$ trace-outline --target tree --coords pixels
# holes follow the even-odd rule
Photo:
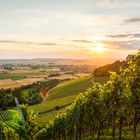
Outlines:
[[[134,63],[131,64],[131,65],[133,64],[133,72],[131,76],[132,76],[132,79],[130,84],[131,84],[130,88],[131,94],[131,101],[134,111],[133,126],[133,133],[135,138],[136,136],[136,132],[138,123],[140,120],[140,64],[139,66],[140,62],[140,52],[138,52],[134,59]]]
[[[21,106],[25,120],[25,123],[22,125],[21,126],[19,129],[19,132],[18,132],[20,136],[21,137],[25,139],[30,140],[34,139],[35,134],[38,132],[37,120],[35,119],[37,119],[36,116],[33,111],[29,109],[24,105]]]
[[[118,115],[121,111],[123,104],[122,105],[123,101],[123,89],[122,84],[123,86],[122,80],[120,76],[114,72],[112,73],[111,74],[110,79],[105,86],[105,92],[106,90],[104,100],[105,101],[106,109],[108,113],[108,118],[111,118],[112,122],[111,124],[112,126],[112,136],[115,137],[116,124],[116,120],[118,116]],[[121,116],[120,117],[121,119]],[[120,132],[121,134],[121,131]]]

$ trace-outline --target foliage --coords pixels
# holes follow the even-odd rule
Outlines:
[[[98,68],[94,70],[93,75],[96,77],[104,77],[109,76],[111,71],[117,72],[118,74],[120,67],[125,67],[123,68],[127,67],[127,61],[118,61],[120,60],[113,62],[115,63],[105,65]]]
[[[18,132],[19,136],[23,138],[23,139],[30,140],[34,139],[34,135],[37,133],[39,128],[38,127],[37,122],[37,118],[34,112],[26,107],[27,106],[22,105],[21,107],[22,107],[23,114],[25,121],[25,123],[21,126],[20,127],[18,130]]]
[[[25,106],[22,107],[23,112],[25,119],[25,123],[16,131],[22,139],[32,140],[36,138],[37,140],[54,139],[64,139],[64,140],[68,139],[72,140],[73,139],[80,140],[83,138],[100,140],[104,139],[117,139],[121,140],[126,139],[135,140],[140,138],[139,131],[138,127],[140,119],[140,50],[136,55],[130,56],[127,59],[125,63],[127,62],[126,67],[121,67],[118,73],[114,72],[111,72],[109,79],[106,83],[103,84],[97,83],[92,87],[85,91],[85,85],[93,84],[92,81],[92,77],[85,79],[85,81],[90,79],[90,82],[87,84],[79,82],[75,82],[71,81],[65,85],[61,84],[52,89],[51,92],[52,96],[49,98],[55,101],[59,101],[62,97],[68,99],[69,95],[74,96],[76,92],[83,91],[77,97],[75,101],[68,107],[56,116],[55,120],[49,124],[48,123],[42,128],[39,126],[37,118],[35,114]],[[56,110],[52,113],[55,113],[60,106],[58,108],[58,104],[56,104],[52,107]],[[5,134],[8,135],[7,130],[5,130]],[[46,101],[51,104],[50,100]],[[66,91],[68,91],[66,96]]]
[[[10,89],[0,89],[0,108],[4,109],[10,106],[15,106],[14,97],[14,96],[18,98],[19,101],[22,105],[22,103],[30,105],[36,104],[42,102],[43,100],[40,94],[40,88],[43,87],[47,87],[48,90],[54,87],[61,82],[61,80],[55,79],[49,79],[51,80],[47,80],[36,83],[31,84],[17,88],[12,90]]]
[[[94,86],[78,96],[73,104],[67,108],[64,112],[59,114],[51,125],[44,128],[36,135],[37,139],[62,139],[60,138],[67,139],[65,138],[80,140],[84,137],[92,136],[98,140],[103,138],[103,135],[108,136],[113,139],[117,139],[122,140],[126,132],[124,128],[131,128],[133,125],[133,129],[131,129],[131,134],[133,131],[133,138],[130,139],[136,139],[137,135],[137,127],[140,120],[140,51],[134,56],[130,58],[128,64],[127,62],[128,67],[121,67],[121,68],[118,74],[116,72],[112,72],[110,76],[109,81],[103,85],[96,83]]]

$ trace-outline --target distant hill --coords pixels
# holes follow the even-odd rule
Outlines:
[[[116,60],[117,59],[111,58],[113,59],[107,58],[96,58],[86,59],[68,58],[36,58],[32,59],[0,59],[0,64],[36,64],[51,65],[94,65],[92,66],[97,67],[107,64],[109,64]]]
[[[126,59],[126,60],[121,61],[119,60],[116,61],[111,64],[108,64],[95,69],[93,73],[94,76],[97,77],[104,77],[109,76],[109,75],[111,71],[115,72],[119,72],[120,68],[123,67],[123,68],[128,66],[128,64],[127,63],[131,60],[133,60],[134,55],[128,55]]]

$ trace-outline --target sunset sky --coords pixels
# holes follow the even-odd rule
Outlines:
[[[67,58],[123,58],[127,55],[134,52],[140,48],[140,0],[0,0],[0,58],[44,58],[56,57]]]

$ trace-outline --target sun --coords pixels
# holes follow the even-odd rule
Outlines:
[[[107,50],[109,49],[104,47],[106,46],[103,44],[95,44],[95,47],[92,49],[95,51],[102,52]]]
[[[92,46],[92,50],[98,52],[104,52],[110,49],[106,47],[108,46],[107,45],[101,42],[103,42],[107,39],[106,38],[105,36],[95,36],[93,37],[89,37],[90,41],[91,39],[93,43],[91,44]]]

